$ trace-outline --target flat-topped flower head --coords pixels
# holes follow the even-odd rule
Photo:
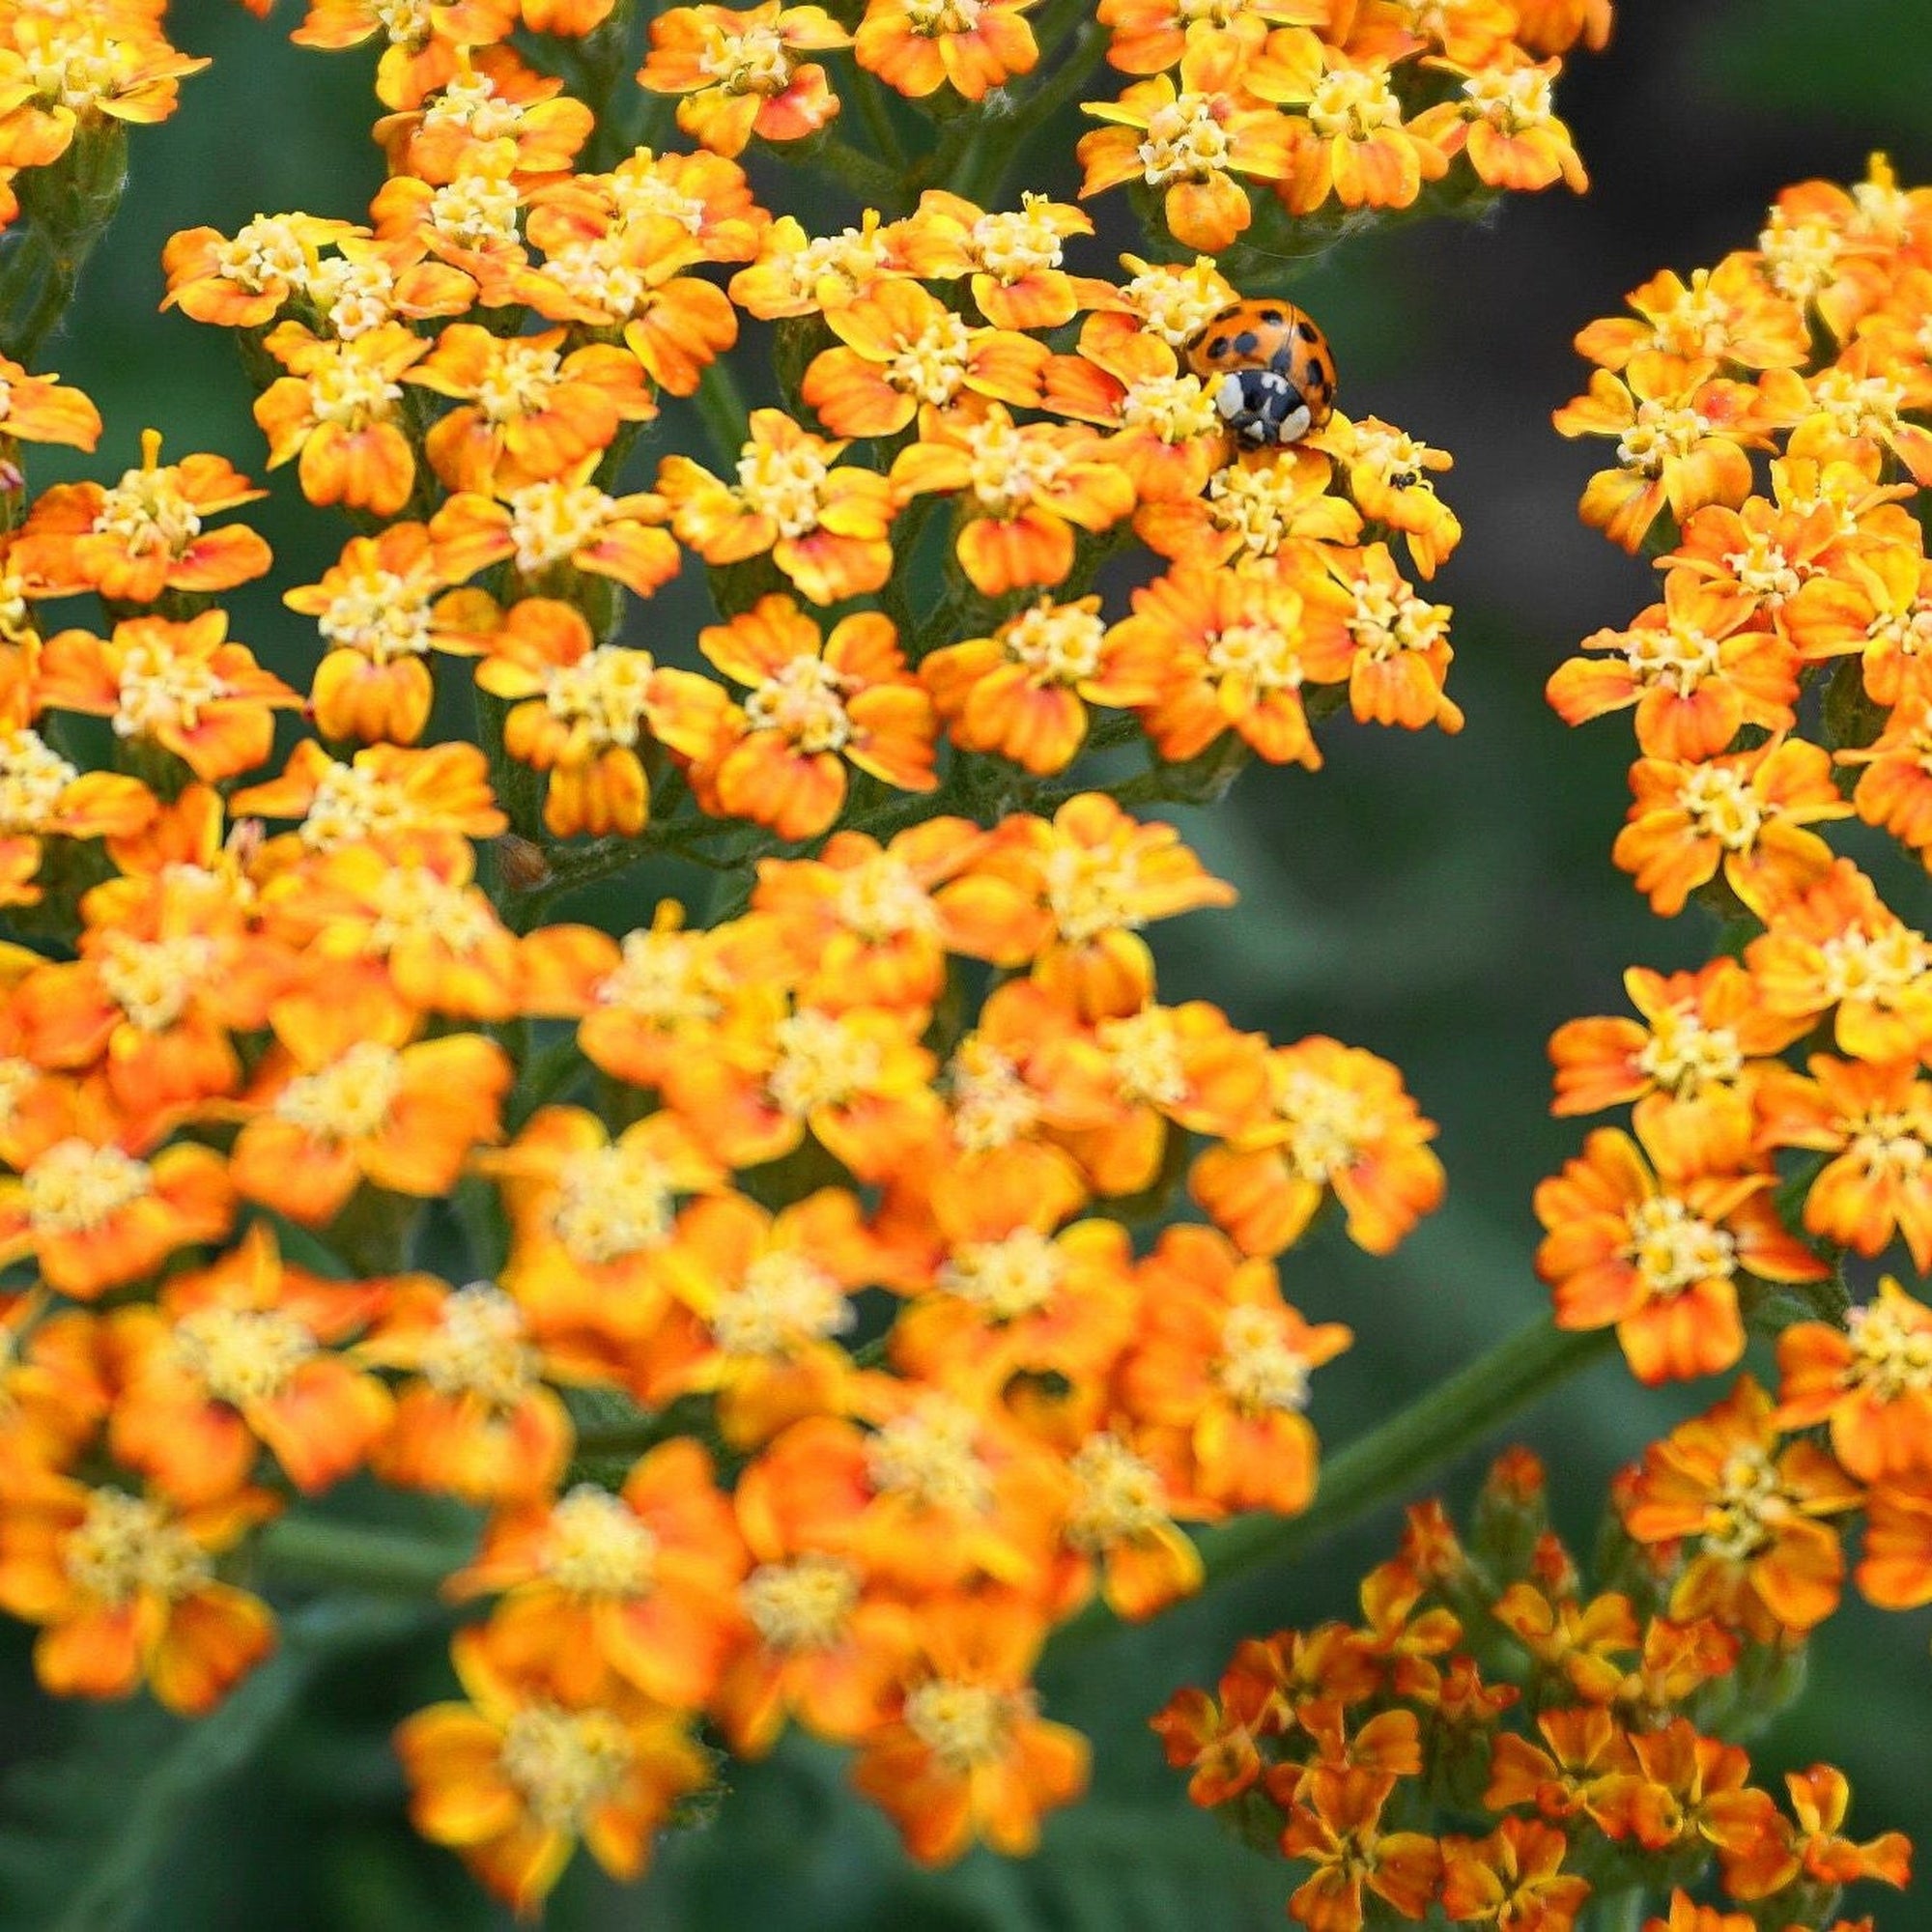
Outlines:
[[[781,0],[741,12],[714,5],[673,8],[651,21],[651,51],[637,79],[648,91],[678,96],[677,125],[708,151],[730,158],[740,154],[754,134],[772,143],[801,139],[827,124],[840,109],[823,68],[807,58],[810,53],[850,46],[851,38],[829,14],[815,6],[785,7]]]

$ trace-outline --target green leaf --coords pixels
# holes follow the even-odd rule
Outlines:
[[[332,1657],[406,1637],[440,1613],[419,1605],[328,1601],[287,1617],[281,1648],[209,1718],[180,1720],[147,1699],[90,1707],[80,1716],[66,1752],[20,1768],[0,1788],[0,1895],[7,1903],[9,1923],[48,1932],[121,1932],[152,1899],[152,1882],[193,1806],[249,1765],[291,1714],[318,1670]]]

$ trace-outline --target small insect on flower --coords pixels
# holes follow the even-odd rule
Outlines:
[[[1209,386],[1218,414],[1230,432],[1248,444],[1278,446],[1295,443],[1328,420],[1338,381],[1333,356],[1323,332],[1304,312],[1285,300],[1261,298],[1238,300],[1216,314],[1187,346],[1188,367]]]

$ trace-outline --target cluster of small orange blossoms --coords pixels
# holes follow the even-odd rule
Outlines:
[[[1596,1591],[1548,1523],[1541,1468],[1527,1451],[1510,1451],[1492,1469],[1466,1546],[1435,1503],[1411,1508],[1400,1554],[1364,1579],[1360,1627],[1333,1623],[1241,1643],[1212,1696],[1182,1690],[1153,1720],[1196,1804],[1223,1808],[1242,1834],[1307,1868],[1288,1912],[1312,1932],[1342,1932],[1428,1916],[1512,1932],[1571,1932],[1587,1900],[1668,1895],[1668,1915],[1644,1918],[1645,1932],[1871,1932],[1872,1920],[1837,1918],[1841,1889],[1862,1881],[1907,1884],[1911,1847],[1896,1832],[1861,1844],[1843,1834],[1851,1792],[1842,1773],[1823,1763],[1785,1776],[1790,1812],[1751,1780],[1749,1757],[1723,1731],[1761,1722],[1796,1684],[1786,1652],[1728,1619],[1715,1602],[1685,1603],[1678,1548],[1634,1542],[1613,1521]],[[1693,1901],[1716,1866],[1716,1889],[1741,1912]],[[1419,1828],[1447,1811],[1475,1829],[1436,1833]]]

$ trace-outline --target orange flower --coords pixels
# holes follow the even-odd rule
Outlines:
[[[1193,43],[1220,38],[1236,38],[1249,53],[1257,49],[1273,24],[1293,24],[1328,28],[1333,11],[1327,0],[1221,0],[1205,15],[1183,0],[1100,0],[1095,18],[1110,29],[1109,64],[1130,73],[1158,73],[1174,67]]]
[[[1876,543],[1846,558],[1837,571],[1813,578],[1792,598],[1786,612],[1787,628],[1800,656],[1809,665],[1855,653],[1861,657],[1864,691],[1875,703],[1889,707],[1902,703],[1909,690],[1923,690],[1932,665],[1932,564],[1922,556],[1915,530],[1912,544]]]
[[[1037,1844],[1041,1813],[1079,1798],[1086,1786],[1090,1751],[1085,1739],[1068,1727],[1039,1719],[1028,1676],[1046,1634],[1037,1613],[1009,1592],[937,1600],[921,1616],[922,1662],[908,1677],[895,1721],[867,1739],[852,1781],[893,1817],[912,1857],[925,1865],[951,1862],[979,1838],[1008,1856],[1030,1854]]]
[[[1383,1808],[1397,1781],[1392,1775],[1316,1768],[1302,1781],[1280,1842],[1287,1857],[1306,1861],[1315,1870],[1288,1901],[1291,1914],[1312,1932],[1360,1932],[1365,1922],[1365,1892],[1387,1902],[1402,1918],[1420,1918],[1436,1889],[1442,1864],[1436,1842],[1423,1833],[1381,1830]]]
[[[460,51],[506,40],[519,20],[516,0],[422,0],[394,16],[377,0],[310,0],[309,12],[289,38],[298,44],[331,51],[356,45],[381,32],[386,40],[377,68],[376,94],[384,106],[394,109],[412,109],[460,71]]]
[[[1151,955],[1136,929],[1150,922],[1206,906],[1233,903],[1234,889],[1208,875],[1170,825],[1136,822],[1105,794],[1084,793],[1063,804],[1051,821],[1020,813],[1004,819],[966,875],[941,888],[938,897],[952,931],[952,949],[1007,968],[1030,963],[1034,979],[1071,1010],[1089,1019],[1130,1013],[1145,1005],[1154,984]]]
[[[257,533],[240,525],[204,531],[204,518],[265,497],[219,456],[196,453],[164,468],[159,463],[160,433],[148,429],[142,435],[143,466],[126,472],[112,489],[90,483],[54,486],[37,497],[12,562],[58,586],[60,595],[93,588],[110,602],[150,603],[169,589],[191,593],[219,592],[265,574],[272,565],[269,547]]]
[[[1550,1285],[1558,1326],[1581,1331],[1612,1324],[1634,1374],[1646,1384],[1721,1372],[1739,1361],[1746,1344],[1739,1300],[1739,1271],[1761,1280],[1799,1283],[1829,1278],[1830,1269],[1784,1229],[1767,1196],[1777,1177],[1749,1153],[1747,1120],[1737,1114],[1716,1114],[1688,1122],[1682,1115],[1652,1114],[1638,1128],[1643,1150],[1617,1129],[1598,1129],[1587,1138],[1583,1154],[1537,1188],[1534,1208],[1547,1233],[1536,1259],[1537,1272]]]
[[[1155,333],[1109,327],[1110,317],[1089,316],[1075,355],[1053,355],[1046,368],[1044,408],[1114,431],[1109,448],[1133,484],[1139,500],[1182,502],[1199,496],[1227,448],[1225,427],[1209,392],[1199,377],[1182,369],[1176,349]]]
[[[409,500],[415,482],[415,465],[408,437],[397,421],[403,393],[398,378],[428,352],[429,345],[400,323],[388,323],[347,341],[319,338],[298,322],[280,323],[264,344],[290,373],[272,383],[254,404],[254,416],[270,441],[270,469],[299,456],[298,476],[304,497],[314,505],[341,504],[385,518],[394,516]]]
[[[1794,425],[1788,445],[1791,456],[1826,460],[1882,452],[1895,459],[1921,488],[1932,482],[1932,431],[1906,419],[1906,412],[1922,413],[1932,403],[1932,366],[1899,361],[1875,341],[1860,340],[1847,347],[1833,363],[1807,377],[1787,369],[1766,371],[1759,383],[1766,410]]]
[[[397,1390],[393,1425],[372,1450],[369,1466],[382,1481],[400,1487],[452,1494],[475,1505],[526,1500],[554,1491],[570,1458],[575,1435],[569,1414],[549,1381],[574,1379],[571,1368],[540,1350],[516,1301],[487,1281],[453,1290],[433,1277],[414,1275],[388,1281],[385,1308],[370,1335],[353,1350],[357,1358],[379,1368],[406,1371],[412,1378]]]
[[[756,260],[732,277],[727,289],[731,302],[760,320],[779,320],[831,312],[884,278],[906,273],[900,255],[904,235],[900,224],[884,225],[876,210],[866,210],[860,226],[823,236],[811,237],[795,217],[781,214],[763,233]]]
[[[80,630],[65,631],[47,641],[42,661],[39,694],[49,707],[109,718],[118,737],[146,740],[177,755],[205,782],[234,777],[267,761],[273,741],[273,710],[299,707],[300,696],[258,665],[250,649],[227,639],[227,613],[213,609],[181,624],[150,615],[117,623],[108,640]]]
[[[332,1282],[282,1263],[267,1224],[256,1223],[239,1247],[210,1269],[171,1278],[156,1307],[125,1307],[108,1319],[119,1385],[108,1439],[115,1455],[182,1505],[211,1504],[245,1489],[265,1445],[284,1474],[305,1494],[325,1490],[357,1468],[391,1419],[388,1392],[329,1349],[367,1322],[381,1289]]]
[[[877,74],[903,97],[924,99],[948,83],[964,99],[975,102],[1014,76],[1034,71],[1039,50],[1022,12],[1037,0],[981,0],[964,7],[955,0],[869,0],[853,41],[854,58],[860,67]]]
[[[1331,1188],[1345,1211],[1350,1237],[1371,1254],[1391,1253],[1419,1218],[1439,1205],[1445,1184],[1441,1164],[1426,1145],[1437,1129],[1419,1114],[1395,1066],[1367,1052],[1319,1035],[1269,1053],[1266,1110],[1197,1158],[1189,1179],[1192,1194],[1245,1253],[1272,1258],[1297,1242]]]
[[[58,375],[33,376],[21,365],[0,355],[0,437],[14,441],[60,443],[92,452],[103,428],[98,409],[82,391],[62,385]]]
[[[90,1313],[74,1310],[49,1314],[49,1296],[43,1291],[30,1291],[0,1302],[0,1456],[7,1458],[8,1488],[30,1489],[33,1475],[70,1468],[91,1442],[112,1401],[108,1368],[100,1343],[100,1326]]]
[[[457,70],[429,101],[418,107],[382,117],[371,131],[385,151],[391,175],[411,175],[436,185],[446,185],[474,164],[478,146],[505,138],[515,143],[517,178],[547,178],[565,174],[594,128],[594,115],[585,103],[563,94],[562,78],[532,72],[506,44],[457,47]],[[543,0],[527,0],[526,14]]]
[[[1480,182],[1508,190],[1538,191],[1560,182],[1578,193],[1587,190],[1588,179],[1569,129],[1552,109],[1553,85],[1563,66],[1556,58],[1537,64],[1513,47],[1504,47],[1495,59],[1468,71],[1459,62],[1444,63],[1452,73],[1462,72],[1460,96],[1419,114],[1408,130],[1451,156],[1463,152]]]
[[[1701,1544],[1671,1593],[1673,1617],[1712,1616],[1767,1642],[1784,1631],[1806,1632],[1830,1615],[1837,1603],[1845,1561],[1836,1535],[1821,1517],[1843,1513],[1861,1501],[1861,1490],[1822,1449],[1801,1439],[1779,1449],[1771,1398],[1747,1375],[1721,1403],[1649,1448],[1624,1514],[1626,1529],[1641,1544],[1696,1536]]]
[[[836,463],[846,444],[811,437],[779,410],[753,411],[734,487],[722,482],[685,456],[667,456],[661,464],[656,488],[670,504],[676,536],[714,566],[737,563],[769,552],[774,562],[809,601],[824,606],[880,588],[891,574],[894,558],[888,535],[895,512],[894,486],[874,471]]]
[[[26,721],[34,710],[24,664],[0,659],[0,906],[25,906],[40,903],[44,890],[34,881],[42,867],[47,839],[127,838],[144,829],[156,815],[158,803],[145,784],[129,776],[106,772],[83,772],[52,749]]]
[[[500,1103],[515,1071],[497,1044],[477,1035],[450,1034],[410,1044],[419,1023],[380,982],[326,976],[316,989],[282,1000],[270,1014],[277,1038],[236,1112],[243,1122],[230,1156],[235,1183],[244,1195],[313,1228],[330,1221],[361,1183],[414,1198],[436,1198],[451,1190],[472,1148],[500,1137]]]
[[[1442,1839],[1442,1911],[1451,1921],[1494,1923],[1500,1932],[1569,1932],[1593,1889],[1589,1879],[1561,1870],[1571,1848],[1566,1833],[1550,1825],[1512,1816],[1502,1819],[1492,1832],[1479,1841],[1454,1835]]]
[[[1313,446],[1331,455],[1344,471],[1348,493],[1366,519],[1402,534],[1418,576],[1429,581],[1461,542],[1461,522],[1436,495],[1432,473],[1452,468],[1453,458],[1376,416],[1354,420],[1333,412],[1310,440]]]
[[[1864,766],[1854,794],[1854,807],[1861,820],[1890,833],[1910,849],[1922,855],[1932,847],[1932,691],[1909,693],[1877,739],[1869,747],[1837,752],[1838,762]]]
[[[1833,860],[1830,847],[1808,825],[1852,815],[1852,805],[1841,798],[1832,779],[1830,753],[1804,739],[1778,737],[1756,749],[1698,762],[1643,757],[1632,765],[1631,780],[1634,800],[1611,855],[1662,916],[1680,913],[1693,891],[1722,872],[1726,885],[1760,918],[1770,918],[1827,873]]]
[[[1895,1278],[1882,1277],[1876,1300],[1852,1306],[1843,1328],[1821,1321],[1797,1322],[1778,1336],[1779,1401],[1775,1419],[1780,1428],[1793,1431],[1829,1424],[1833,1455],[1855,1478],[1870,1484],[1932,1469],[1932,1311],[1905,1293]]]
[[[1166,575],[1132,592],[1134,614],[1107,634],[1134,651],[1131,662],[1159,664],[1157,696],[1141,709],[1144,726],[1162,759],[1186,760],[1202,754],[1230,727],[1264,759],[1319,768],[1321,762],[1303,704],[1306,686],[1338,684],[1350,675],[1354,654],[1346,627],[1354,601],[1325,574],[1305,574],[1292,582],[1279,572],[1247,574],[1182,561]],[[1326,611],[1326,624],[1305,622],[1304,590]]]
[[[1804,1226],[1811,1232],[1844,1243],[1870,1259],[1901,1235],[1920,1273],[1932,1266],[1932,1090],[1913,1059],[1875,1065],[1814,1055],[1808,1061],[1810,1080],[1788,1072],[1767,1082],[1760,1094],[1760,1146],[1808,1148],[1833,1156],[1812,1178],[1804,1202]]]
[[[491,1642],[499,1658],[549,1669],[557,1688],[576,1702],[607,1696],[613,1676],[661,1703],[687,1712],[708,1700],[739,1628],[735,1589],[748,1565],[728,1501],[715,1484],[710,1457],[698,1442],[682,1436],[660,1444],[637,1461],[618,1494],[580,1483],[558,1499],[514,1503],[491,1520],[475,1560],[448,1579],[444,1593],[459,1601],[502,1592],[490,1619]]]
[[[973,328],[917,282],[884,279],[849,302],[827,311],[826,322],[841,345],[821,352],[808,367],[799,392],[836,437],[895,436],[918,416],[924,428],[968,393],[1021,407],[1038,404],[1041,373],[1051,356],[1044,344],[1006,328]]]
[[[900,452],[892,465],[892,486],[900,501],[928,492],[969,492],[955,544],[960,564],[978,591],[991,599],[1024,586],[1060,584],[1072,569],[1075,552],[1074,525],[1091,532],[1104,531],[1132,511],[1134,488],[1122,471],[1108,465],[1104,441],[1087,427],[1039,423],[1016,426],[1003,404],[991,403],[969,413],[964,410],[933,422],[930,435]]]
[[[207,68],[209,59],[184,56],[157,32],[158,15],[128,7],[81,18],[25,10],[7,23],[6,38],[10,56],[20,63],[27,89],[10,95],[11,110],[0,119],[0,164],[10,169],[48,165],[67,153],[77,138],[99,140],[110,124],[154,125],[171,117],[177,103],[178,80]]]
[[[640,364],[627,351],[598,342],[562,354],[567,331],[560,328],[507,339],[470,323],[450,323],[426,359],[408,371],[405,379],[463,404],[440,418],[425,437],[424,454],[448,489],[504,496],[533,482],[560,479],[585,456],[607,450],[622,423],[645,421],[656,413]]]
[[[817,622],[787,596],[773,594],[724,624],[700,631],[698,646],[719,670],[751,689],[728,731],[690,774],[694,789],[705,810],[752,819],[789,840],[810,838],[829,830],[844,807],[847,762],[903,792],[935,790],[932,701],[905,665],[893,622],[878,612],[855,612],[822,636]]]
[[[703,147],[725,157],[740,155],[754,133],[772,143],[800,139],[826,125],[840,109],[821,66],[800,59],[807,53],[850,46],[852,38],[826,12],[815,6],[784,7],[781,0],[770,0],[744,13],[713,5],[674,8],[651,19],[651,51],[637,79],[646,91],[678,96],[677,125]]]
[[[1639,1767],[1635,1775],[1615,1781],[1603,1814],[1605,1827],[1617,1839],[1633,1838],[1645,1854],[1690,1853],[1707,1856],[1706,1846],[1716,1849],[1725,1889],[1736,1897],[1752,1889],[1751,1879],[1770,1861],[1782,1857],[1789,1830],[1768,1793],[1748,1784],[1749,1761],[1742,1747],[1699,1735],[1688,1719],[1677,1716],[1661,1729],[1634,1731],[1630,1740]]]
[[[1035,775],[1050,775],[1065,770],[1080,753],[1088,734],[1088,703],[1119,707],[1151,702],[1158,690],[1159,646],[1107,628],[1098,614],[1101,599],[1094,595],[1064,606],[1045,596],[1007,620],[989,637],[972,639],[928,653],[919,668],[954,742],[961,750],[997,753]]]
[[[1448,637],[1450,607],[1427,603],[1403,578],[1385,545],[1376,544],[1352,551],[1297,544],[1280,565],[1282,576],[1303,594],[1309,628],[1333,626],[1336,614],[1328,600],[1310,598],[1307,588],[1318,561],[1350,595],[1353,608],[1342,621],[1353,652],[1349,677],[1351,715],[1359,722],[1421,729],[1433,724],[1452,734],[1461,730],[1464,717],[1443,689],[1453,653]]]
[[[1236,176],[1279,182],[1293,167],[1293,136],[1291,122],[1255,98],[1245,85],[1255,51],[1235,35],[1190,38],[1179,60],[1179,86],[1164,72],[1129,87],[1116,102],[1083,102],[1083,112],[1111,125],[1082,136],[1075,153],[1086,173],[1079,192],[1082,199],[1133,180],[1162,192],[1163,220],[1174,239],[1183,246],[1217,253],[1229,247],[1253,220],[1248,197]]]
[[[1131,1414],[1146,1424],[1142,1444],[1166,1471],[1175,1493],[1231,1511],[1264,1509],[1285,1517],[1300,1514],[1316,1492],[1317,1440],[1304,1415],[1311,1373],[1351,1345],[1351,1330],[1340,1323],[1311,1324],[1282,1298],[1276,1272],[1269,1261],[1244,1258],[1216,1231],[1187,1225],[1168,1228],[1140,1270],[1142,1333],[1121,1371],[1123,1399]]]
[[[1307,27],[1284,27],[1270,34],[1260,51],[1239,63],[1240,85],[1259,99],[1300,111],[1281,123],[1289,147],[1286,166],[1276,172],[1275,190],[1292,215],[1309,215],[1332,196],[1346,208],[1407,208],[1416,201],[1424,183],[1442,177],[1450,160],[1435,135],[1436,124],[1426,117],[1405,126],[1402,105],[1391,87],[1387,63],[1372,57],[1359,60],[1326,43]]]
[[[928,282],[969,278],[972,297],[981,315],[998,328],[1009,330],[1055,328],[1081,310],[1112,298],[1107,283],[1067,274],[1063,267],[1065,239],[1094,232],[1090,218],[1079,210],[1041,193],[1022,192],[1018,210],[985,212],[973,203],[944,190],[926,189],[913,214],[895,226],[895,258],[905,272]]]
[[[1774,732],[1791,729],[1798,692],[1799,653],[1781,636],[1762,624],[1750,599],[1728,592],[1687,569],[1672,569],[1666,577],[1664,603],[1651,606],[1626,630],[1601,629],[1583,641],[1582,649],[1612,655],[1568,660],[1548,680],[1547,699],[1566,724],[1573,724],[1634,704],[1637,744],[1648,757],[1694,762],[1726,752],[1744,724]]]
[[[35,1645],[35,1667],[42,1685],[53,1694],[112,1699],[131,1694],[144,1681],[158,1702],[182,1717],[203,1716],[275,1647],[273,1618],[260,1599],[214,1579],[213,1559],[276,1511],[276,1501],[263,1491],[244,1491],[202,1507],[178,1511],[164,1501],[48,1475],[0,1504],[0,1608],[43,1628]]]
[[[1362,515],[1334,490],[1334,467],[1321,450],[1296,444],[1279,451],[1243,451],[1209,476],[1205,491],[1188,500],[1145,502],[1135,515],[1134,532],[1152,550],[1172,561],[1205,565],[1246,564],[1333,544],[1352,543],[1362,532]],[[1302,566],[1297,579],[1318,575],[1317,567]]]
[[[475,607],[469,613],[490,654],[476,671],[476,685],[497,697],[518,700],[504,722],[504,746],[510,756],[549,775],[544,806],[544,824],[555,837],[639,835],[649,815],[649,787],[639,747],[648,736],[688,758],[709,755],[724,724],[729,702],[720,686],[695,673],[657,666],[648,652],[596,643],[588,623],[572,605],[545,599],[524,599],[505,612]]]
[[[655,495],[639,492],[611,497],[589,480],[598,460],[592,455],[554,478],[511,491],[503,503],[473,494],[457,494],[436,513],[429,527],[435,542],[478,566],[512,558],[524,585],[538,594],[570,599],[583,591],[580,573],[613,580],[640,598],[648,597],[678,574],[683,557],[673,537],[659,526],[668,516],[668,506]]]
[[[1617,438],[1618,468],[1596,472],[1586,487],[1580,509],[1584,522],[1634,554],[1666,506],[1680,524],[1694,511],[1712,502],[1736,507],[1750,494],[1752,478],[1747,449],[1771,446],[1760,417],[1760,398],[1754,386],[1717,377],[1709,360],[1687,365],[1649,354],[1634,358],[1619,376],[1601,369],[1592,377],[1588,392],[1554,412],[1553,423],[1563,436],[1607,435]]]
[[[1633,290],[1625,299],[1637,317],[1596,320],[1579,332],[1574,344],[1578,354],[1610,370],[1621,370],[1636,356],[1652,355],[1671,358],[1682,368],[1700,363],[1735,364],[1752,370],[1776,367],[1801,368],[1810,359],[1807,334],[1800,307],[1774,292],[1766,279],[1762,258],[1752,249],[1728,253],[1714,269],[1693,269],[1689,280],[1666,269]]]
[[[489,1627],[463,1630],[452,1641],[451,1655],[469,1701],[440,1703],[416,1712],[396,1728],[395,1746],[411,1784],[411,1820],[428,1839],[454,1847],[492,1891],[524,1917],[535,1917],[582,1837],[600,1866],[619,1881],[636,1880],[649,1863],[651,1834],[667,1822],[676,1802],[710,1782],[710,1761],[689,1734],[686,1719],[619,1682],[589,1697],[572,1696],[559,1681],[554,1660],[510,1656]]]

